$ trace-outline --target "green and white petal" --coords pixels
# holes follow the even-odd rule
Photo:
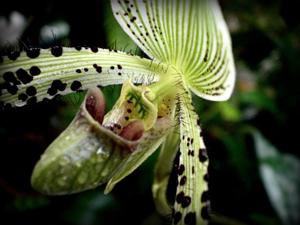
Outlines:
[[[185,54],[189,55],[190,49],[193,46],[197,44],[191,35],[195,30],[196,14],[199,13],[200,5],[197,0],[187,0],[183,1],[179,0],[148,0],[144,1],[140,0],[134,1],[133,0],[125,1],[111,0],[113,12],[117,20],[125,31],[148,56],[162,62],[175,66],[182,67],[181,63],[188,63],[183,60]]]
[[[189,55],[186,54],[187,65],[186,63],[183,70],[184,77],[189,88],[198,96],[209,100],[218,101],[223,101],[228,99],[231,95],[234,87],[235,79],[235,69],[232,51],[231,41],[228,29],[219,6],[217,0],[203,0],[198,2],[200,10],[196,15],[195,20],[195,29],[191,35],[195,44],[189,50]]]
[[[153,59],[157,59],[164,62],[168,56],[168,52],[166,48],[166,44],[164,38],[164,32],[163,28],[160,23],[160,20],[158,12],[160,5],[162,1],[143,1],[139,0],[135,1],[131,0],[129,1],[125,1],[111,0],[111,2],[113,13],[116,19],[124,30],[131,38],[147,55]]]
[[[141,49],[150,57],[156,60],[175,67],[184,77],[190,89],[197,95],[206,99],[219,101],[228,99],[232,92],[235,79],[235,71],[232,53],[230,36],[219,6],[216,0],[145,0],[147,1],[136,0],[122,1],[112,0],[112,6],[114,14],[116,18],[122,27]]]
[[[208,169],[208,159],[206,150],[201,133],[201,129],[199,125],[199,119],[193,108],[191,96],[189,92],[182,92],[178,97],[178,118],[180,126],[180,144],[177,179],[178,183],[175,200],[173,215],[173,224],[195,224],[200,225],[207,224],[209,216],[208,185],[207,181],[208,177],[207,171]]]
[[[164,67],[150,60],[120,52],[94,48],[85,48],[81,50],[73,48],[54,47],[50,49],[30,49],[26,52],[17,53],[13,53],[9,56],[4,58],[4,60],[0,65],[0,102],[14,106],[22,106],[29,103],[41,101],[44,99],[51,99],[57,95],[65,95],[69,93],[84,90],[91,87],[116,84],[120,84],[129,79],[134,83],[139,83],[148,84],[159,80],[159,75],[165,71]]]

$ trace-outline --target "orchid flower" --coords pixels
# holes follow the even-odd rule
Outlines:
[[[164,215],[172,215],[172,224],[207,224],[209,217],[208,180],[208,158],[200,127],[200,123],[192,102],[192,93],[207,100],[222,101],[229,99],[234,86],[235,72],[230,36],[219,6],[216,0],[111,0],[112,9],[116,19],[124,30],[149,58],[143,58],[115,50],[108,50],[96,48],[81,48],[53,47],[49,49],[30,48],[23,52],[13,52],[2,59],[0,65],[1,105],[20,106],[83,90],[88,90],[85,98],[76,116],[69,126],[48,148],[35,167],[31,180],[34,188],[43,193],[51,195],[69,194],[97,187],[107,182],[105,193],[110,192],[117,183],[132,172],[160,147],[160,153],[155,170],[155,176],[152,190],[157,210]],[[111,111],[105,114],[105,100],[99,87],[117,84],[123,84],[120,96]],[[177,172],[173,200],[166,197],[171,171]]]

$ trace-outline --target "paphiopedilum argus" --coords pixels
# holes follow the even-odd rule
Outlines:
[[[160,147],[160,153],[155,170],[155,176],[152,189],[157,210],[164,215],[172,215],[172,224],[206,224],[209,219],[208,178],[207,170],[208,166],[207,152],[202,138],[199,120],[192,103],[192,93],[207,100],[218,101],[228,100],[234,87],[235,73],[230,36],[219,6],[216,0],[118,0],[112,0],[111,4],[114,16],[124,30],[149,58],[143,58],[115,50],[109,50],[97,48],[83,48],[53,47],[49,49],[30,48],[22,52],[13,52],[1,60],[0,74],[2,106],[8,105],[18,107],[78,91],[88,90],[85,98],[76,116],[68,127],[48,148],[35,166],[31,179],[33,187],[40,192],[50,195],[58,195],[74,193],[94,188],[106,182],[106,193],[110,192],[117,183],[132,172]],[[98,86],[116,85],[123,84],[120,96],[110,112],[105,113],[105,100]],[[177,181],[172,202],[166,195],[171,170],[176,170]]]

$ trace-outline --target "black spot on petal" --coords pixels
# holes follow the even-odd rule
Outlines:
[[[96,70],[98,73],[102,73],[102,67],[97,65],[98,64],[93,64],[93,66]]]
[[[193,156],[194,156],[194,150],[188,150],[188,155]]]
[[[182,163],[178,168],[178,174],[181,175],[182,175],[185,169],[185,167]]]
[[[80,89],[82,86],[81,82],[76,80],[74,81],[73,81],[71,85],[71,89],[72,91],[76,91]]]
[[[187,213],[184,219],[184,223],[187,225],[196,225],[196,213],[194,212],[191,212]]]
[[[22,101],[26,101],[28,97],[25,93],[22,93],[18,95],[18,99]]]
[[[59,90],[60,91],[64,91],[67,85],[68,84],[64,83],[60,80],[54,80],[51,85],[52,88],[55,89]]]
[[[181,211],[180,213],[179,211],[175,213],[174,216],[174,224],[176,224],[181,220],[182,216]]]
[[[182,191],[178,194],[177,194],[176,198],[176,202],[179,204],[181,204],[185,196],[184,197],[184,192]]]
[[[207,152],[205,148],[200,148],[199,151],[199,158],[200,162],[204,162],[208,160],[208,157]]]
[[[36,66],[32,66],[29,70],[30,74],[33,76],[39,75],[41,72],[41,70]]]
[[[189,206],[191,202],[191,197],[187,196],[185,196],[182,201],[181,204],[183,208],[185,208]]]
[[[91,46],[91,51],[95,53],[99,52],[98,51],[98,48],[93,46],[92,48]]]
[[[12,72],[6,72],[3,74],[3,78],[6,82],[10,82],[16,84],[18,83],[16,82],[18,82],[16,78]]]
[[[51,48],[51,54],[56,57],[57,57],[61,56],[63,52],[63,48],[60,46],[55,46]]]
[[[132,21],[132,23],[137,19],[134,15],[130,20],[131,23]]]
[[[37,92],[35,87],[33,86],[29,86],[26,90],[26,94],[29,96],[32,96],[36,95]]]
[[[8,58],[11,60],[15,60],[20,56],[20,52],[16,51],[13,52],[12,51],[9,55],[8,53]]]
[[[58,90],[63,91],[66,89],[67,85],[68,84],[64,83],[62,85],[58,87]]]
[[[16,74],[19,80],[24,84],[26,84],[32,81],[33,79],[33,77],[27,73],[24,69],[20,68],[22,69],[18,69],[16,72]]]
[[[48,89],[47,92],[49,95],[53,96],[57,94],[57,89],[56,89],[52,87]]]
[[[187,178],[188,177],[184,176],[182,177],[181,178],[179,183],[181,186],[185,185]]]
[[[15,85],[13,85],[7,84],[7,88],[6,86],[8,93],[10,93],[11,95],[15,95],[18,91],[18,87]]]
[[[31,48],[26,50],[26,55],[30,58],[37,58],[40,54],[40,49],[38,48]]]

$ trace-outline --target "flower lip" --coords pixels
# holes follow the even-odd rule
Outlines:
[[[126,149],[130,152],[134,151],[134,150],[141,140],[143,136],[144,132],[144,127],[142,122],[138,120],[133,121],[123,128],[119,134],[115,132],[111,129],[103,125],[103,120],[105,112],[105,99],[100,89],[94,88],[89,90],[83,103],[79,115],[80,115],[78,119],[84,118],[88,120],[93,125],[92,127],[95,133],[100,132],[119,145]]]

